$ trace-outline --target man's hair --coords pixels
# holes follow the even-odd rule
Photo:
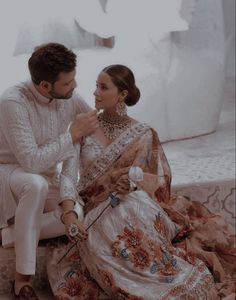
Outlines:
[[[60,73],[63,72],[70,72],[74,70],[76,66],[76,54],[61,44],[55,43],[48,43],[35,48],[35,49],[30,58],[28,62],[28,65],[31,76],[32,81],[38,85],[41,81],[45,80],[53,84],[57,81]]]

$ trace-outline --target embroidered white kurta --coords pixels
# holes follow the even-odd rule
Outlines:
[[[77,113],[89,111],[90,108],[79,95],[75,94],[69,99],[54,99],[49,103],[49,99],[41,95],[35,88],[31,81],[28,81],[7,89],[1,97],[0,104],[0,228],[7,226],[7,220],[14,216],[16,203],[10,189],[9,182],[10,174],[15,168],[20,167],[31,173],[37,173],[50,178],[55,174],[56,166],[61,162],[73,156],[75,152],[70,134],[67,129],[70,123],[74,118]],[[69,196],[62,186],[61,190],[63,198]]]

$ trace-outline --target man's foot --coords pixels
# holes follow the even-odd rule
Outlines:
[[[39,299],[36,294],[32,286],[29,284],[28,283],[24,285],[20,288],[19,293],[16,291],[15,286],[15,280],[13,283],[13,292],[15,299],[16,300],[39,300]]]

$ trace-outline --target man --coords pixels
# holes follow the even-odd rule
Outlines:
[[[16,299],[39,299],[30,284],[30,277],[35,274],[36,250],[40,233],[45,232],[48,237],[64,234],[65,228],[55,216],[47,222],[47,215],[42,212],[51,211],[58,207],[60,196],[59,190],[54,183],[57,165],[61,162],[66,160],[74,154],[74,144],[80,141],[81,137],[91,134],[98,126],[96,115],[96,111],[91,111],[90,107],[77,95],[73,94],[76,84],[75,77],[76,55],[61,44],[49,43],[38,48],[34,51],[28,62],[31,80],[10,88],[3,93],[0,104],[0,228],[2,228],[2,245],[12,244],[14,238],[16,257],[16,268],[14,288]],[[14,222],[14,228],[8,226]]]

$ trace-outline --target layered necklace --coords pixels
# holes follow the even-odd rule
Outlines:
[[[113,140],[117,138],[122,132],[131,127],[131,122],[130,118],[126,115],[124,116],[120,116],[116,114],[110,114],[107,112],[103,112],[98,115],[98,118],[99,124],[104,134],[108,139]]]

